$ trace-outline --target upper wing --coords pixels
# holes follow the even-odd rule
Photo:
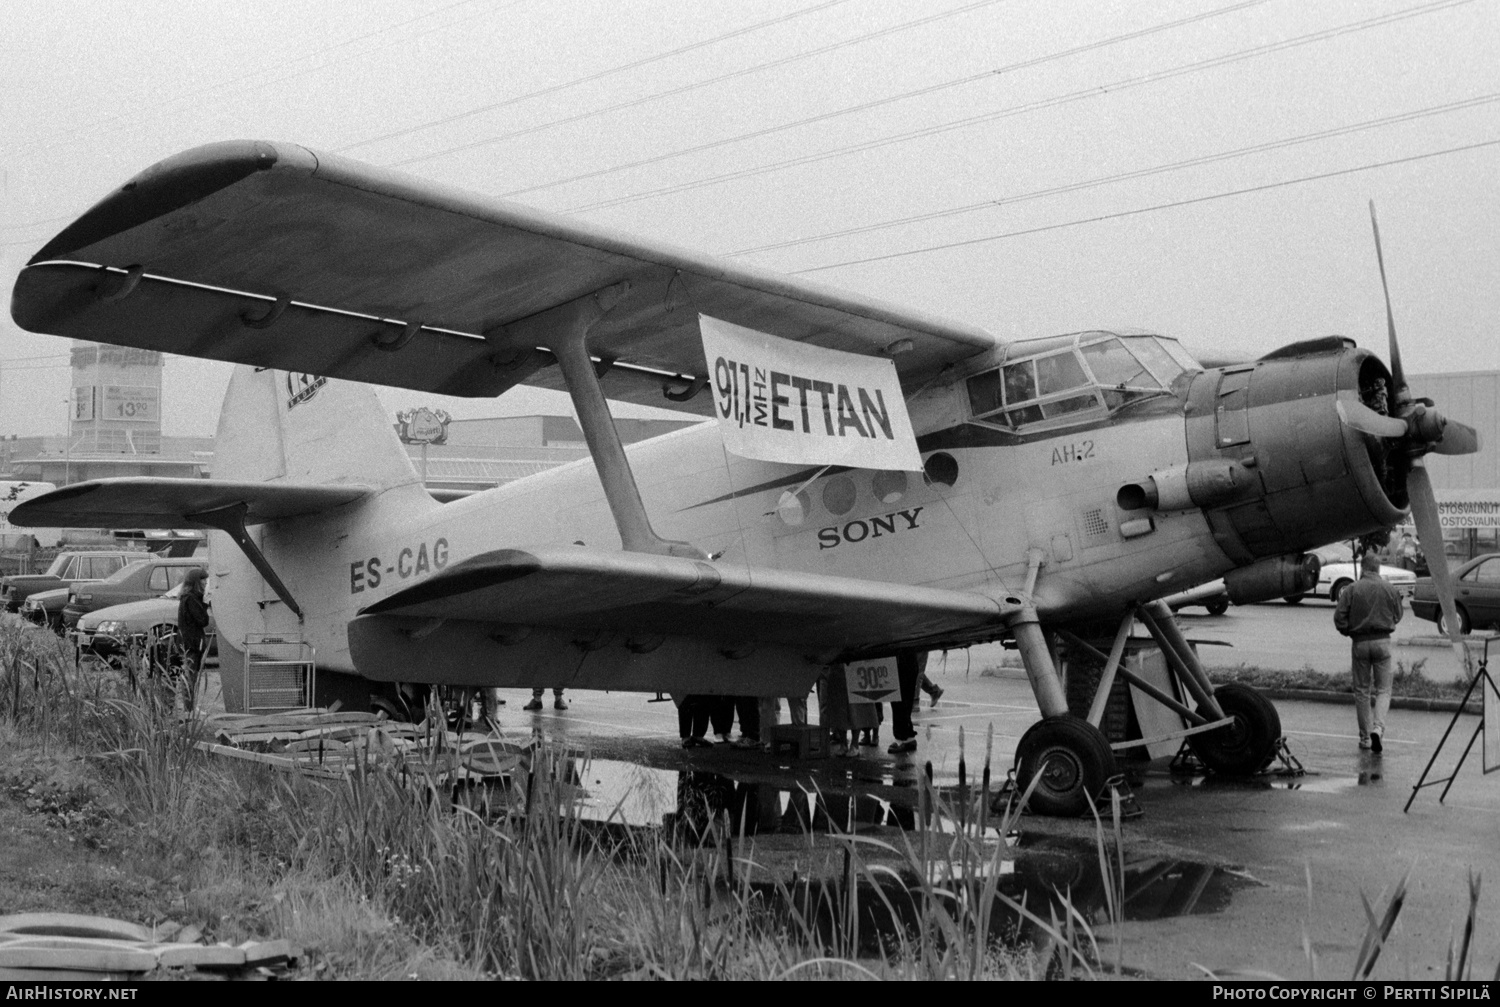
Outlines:
[[[606,553],[584,548],[556,547],[529,551],[501,550],[470,558],[362,610],[362,616],[411,616],[523,625],[774,643],[823,651],[853,652],[897,640],[911,641],[996,628],[1017,605],[973,593],[761,568],[723,567],[703,561],[634,553]]]
[[[218,526],[198,520],[195,516],[242,504],[246,506],[245,524],[252,525],[278,519],[310,515],[354,502],[372,490],[363,485],[295,485],[233,482],[222,480],[136,477],[80,482],[23,502],[10,512],[10,522],[23,527],[130,528],[201,528]]]
[[[590,352],[616,363],[602,380],[607,396],[664,406],[663,390],[680,390],[706,370],[696,325],[699,312],[777,336],[860,354],[891,352],[906,386],[927,380],[946,365],[997,345],[988,333],[864,298],[287,144],[237,141],[196,148],[155,165],[95,206],[38,252],[16,283],[11,313],[20,326],[33,331],[454,395],[491,396],[519,382],[563,388],[549,355],[506,343],[503,326],[614,284],[629,280],[630,293],[591,331]],[[699,396],[686,407],[707,414],[712,396]]]

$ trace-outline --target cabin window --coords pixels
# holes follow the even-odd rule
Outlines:
[[[1036,362],[1038,388],[1042,395],[1059,393],[1088,384],[1089,380],[1077,358],[1072,352],[1068,352],[1040,358]]]
[[[998,411],[1002,406],[1000,386],[1000,371],[996,369],[982,373],[968,379],[967,385],[972,415],[982,417]]]
[[[1026,360],[1004,366],[1004,377],[1005,400],[1007,404],[1023,402],[1037,397],[1034,361]]]

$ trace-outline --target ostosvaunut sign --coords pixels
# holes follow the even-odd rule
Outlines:
[[[918,471],[923,467],[892,360],[809,346],[701,315],[700,326],[718,421],[727,450],[742,457],[795,464],[844,465],[858,468]]]

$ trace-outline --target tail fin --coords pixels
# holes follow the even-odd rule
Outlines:
[[[361,483],[382,490],[409,484],[419,485],[419,476],[370,386],[294,372],[238,366],[233,374],[222,407],[215,446],[214,477],[229,480],[326,484]]]

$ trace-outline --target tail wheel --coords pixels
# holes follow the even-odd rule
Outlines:
[[[1220,599],[1211,602],[1206,605],[1207,612],[1213,616],[1220,616],[1226,613],[1230,604],[1227,600]]]
[[[1188,743],[1195,755],[1214,772],[1225,775],[1250,775],[1260,771],[1273,759],[1282,734],[1279,716],[1274,705],[1254,688],[1232,683],[1218,687],[1214,694],[1225,715],[1234,719],[1232,723],[1216,730],[1189,736]],[[1207,717],[1211,715],[1200,706],[1199,712]]]
[[[1104,735],[1085,720],[1069,714],[1045,719],[1034,725],[1023,735],[1016,752],[1017,787],[1024,794],[1035,778],[1038,782],[1029,799],[1029,808],[1036,813],[1058,816],[1078,816],[1089,812],[1091,800],[1097,800],[1107,780],[1117,772],[1115,758]]]

